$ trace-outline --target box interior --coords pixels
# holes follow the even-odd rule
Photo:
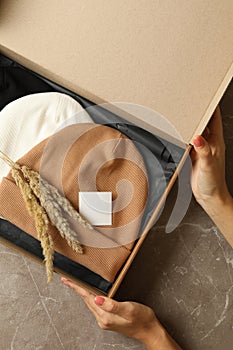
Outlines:
[[[162,143],[168,151],[168,158],[158,161],[165,170],[166,178],[161,181],[159,192],[152,180],[150,189],[151,199],[147,206],[141,229],[141,236],[135,244],[135,247],[113,286],[105,286],[105,292],[112,296],[122,279],[161,207],[161,203],[171,187],[190,149],[189,145],[194,135],[202,133],[232,77],[233,70],[232,57],[232,42],[233,24],[232,20],[233,2],[229,0],[222,2],[218,0],[198,1],[187,4],[185,0],[178,5],[172,0],[164,2],[151,0],[146,2],[146,6],[134,1],[110,1],[100,0],[93,9],[93,1],[82,0],[78,1],[70,0],[68,6],[66,1],[33,2],[29,0],[2,0],[0,4],[0,51],[44,79],[51,90],[67,93],[78,101],[92,116],[97,123],[109,124],[136,139],[152,177],[158,171],[154,154]],[[171,138],[163,124],[158,126],[153,111],[157,112],[173,125],[187,147],[175,147],[176,137]],[[138,115],[130,112],[121,105],[118,112],[114,102],[123,101],[138,106],[145,106],[149,112]],[[19,232],[8,223],[1,221],[1,233]],[[66,271],[73,277],[78,268],[74,267],[72,271]],[[169,163],[169,152],[173,159]],[[146,131],[155,133],[156,137]],[[104,103],[101,107],[96,105]],[[172,143],[166,141],[173,139]]]
[[[143,217],[138,239],[135,243],[135,248],[138,241],[141,241],[141,235],[151,227],[151,217],[154,215],[155,209],[166,191],[171,180],[185,152],[184,148],[179,147],[159,137],[154,135],[104,108],[100,105],[97,105],[83,97],[74,93],[26,68],[17,63],[4,55],[0,55],[0,67],[9,66],[17,67],[26,71],[44,81],[51,90],[67,94],[79,102],[87,111],[95,123],[109,126],[117,129],[132,139],[142,155],[146,166],[149,182],[149,196]],[[55,269],[74,278],[86,283],[92,288],[96,288],[103,293],[108,293],[113,286],[111,283],[78,264],[58,253],[55,253],[55,259],[54,263]],[[17,246],[40,259],[43,258],[39,241],[35,239],[5,220],[1,219],[0,226],[1,238]]]

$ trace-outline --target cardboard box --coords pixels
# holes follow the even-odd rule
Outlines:
[[[180,1],[130,1],[99,0],[95,3],[90,0],[47,1],[33,2],[29,0],[16,1],[12,0],[2,0],[0,4],[0,52],[39,74],[96,103],[107,103],[106,107],[147,130],[162,136],[179,144],[183,141],[186,149],[183,157],[159,204],[109,293],[110,298],[114,295],[145,238],[177,176],[190,150],[193,136],[202,133],[233,75],[233,23],[232,19],[233,5],[232,0]],[[177,133],[170,132],[153,115],[154,111],[165,118],[176,129]],[[143,114],[139,113],[140,106],[144,106],[149,112]],[[128,104],[139,105],[138,109],[128,109]]]

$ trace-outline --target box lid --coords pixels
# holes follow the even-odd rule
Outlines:
[[[142,105],[157,112],[166,118],[178,131],[185,143],[190,143],[194,135],[202,132],[233,75],[233,22],[232,18],[233,8],[233,0],[159,1],[161,0],[117,0],[78,0],[42,1],[20,0],[2,0],[0,4],[0,50],[11,57],[16,58],[19,62],[95,102],[124,102]],[[138,118],[130,117],[139,124],[149,130],[154,127],[163,129],[157,122],[157,117],[146,113]]]

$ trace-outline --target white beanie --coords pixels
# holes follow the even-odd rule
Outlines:
[[[29,151],[32,148],[40,142],[60,129],[68,125],[79,123],[84,123],[93,122],[88,114],[79,103],[69,96],[65,94],[53,92],[49,92],[47,93],[38,93],[25,96],[14,101],[7,105],[0,113],[0,150],[7,154],[13,161],[16,161]],[[11,168],[0,159],[0,183],[4,175],[5,177]]]

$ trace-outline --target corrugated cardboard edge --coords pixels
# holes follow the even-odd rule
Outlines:
[[[167,197],[173,186],[186,160],[189,155],[192,148],[191,144],[190,146],[188,146],[180,162],[165,191],[158,204],[154,212],[146,226],[142,234],[129,257],[125,263],[124,266],[121,271],[114,283],[108,294],[108,297],[113,298],[124,278],[132,263],[144,241],[148,234],[150,229],[154,226],[153,223],[155,222],[156,218],[163,206]]]
[[[190,139],[190,144],[193,145],[192,141],[194,137],[194,136],[202,134],[217,106],[228,86],[233,76],[233,63],[232,63],[218,89],[212,99],[206,111],[197,128],[194,132],[191,141]]]

